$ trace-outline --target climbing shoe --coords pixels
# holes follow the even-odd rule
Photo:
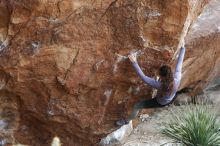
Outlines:
[[[116,125],[118,126],[122,126],[128,124],[129,122],[127,120],[123,119],[116,121]]]

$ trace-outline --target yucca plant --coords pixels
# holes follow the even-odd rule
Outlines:
[[[203,105],[187,105],[189,106],[184,106],[177,110],[172,111],[171,114],[170,121],[167,121],[162,129],[162,133],[167,136],[186,146],[220,146],[220,127],[217,114],[215,114],[212,109],[211,111],[211,106]]]

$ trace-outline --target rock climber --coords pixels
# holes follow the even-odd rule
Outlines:
[[[138,115],[139,111],[140,110],[144,108],[153,108],[162,107],[168,105],[173,101],[177,91],[180,84],[181,76],[182,65],[185,53],[185,48],[181,47],[176,66],[175,71],[175,73],[173,74],[170,66],[166,65],[161,66],[159,70],[159,72],[160,80],[158,81],[145,75],[139,66],[137,62],[137,54],[135,53],[128,55],[128,57],[137,73],[140,78],[147,84],[153,88],[155,88],[158,90],[155,98],[145,100],[138,102],[134,105],[133,110],[129,117],[126,119],[122,119],[117,121],[116,123],[119,127],[120,126],[127,124]]]

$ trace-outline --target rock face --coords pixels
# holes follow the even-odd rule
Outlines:
[[[59,136],[64,146],[95,145],[103,136],[116,129],[114,121],[125,116],[137,100],[151,97],[152,92],[150,88],[142,83],[124,56],[135,50],[139,50],[141,54],[138,60],[147,75],[156,77],[157,69],[163,64],[167,63],[174,66],[176,61],[172,60],[176,55],[179,47],[182,43],[190,26],[200,13],[209,0],[93,0],[16,0],[0,0],[0,7],[0,76],[1,98],[8,98],[17,99],[10,102],[16,110],[12,116],[17,122],[13,129],[13,136],[17,141],[23,144],[42,146],[49,144],[54,136]],[[212,37],[195,39],[191,45],[190,38],[188,44],[187,59],[184,63],[183,88],[207,77],[208,71],[198,77],[194,73],[199,67],[200,59],[204,62],[206,58],[212,60],[206,66],[216,66],[218,55],[214,59],[205,54],[204,49],[214,56],[217,48],[217,40],[215,46],[211,41],[219,38],[216,33]],[[216,48],[210,49],[205,48],[209,42]],[[205,57],[200,58],[201,54]]]
[[[220,9],[220,1],[216,0],[211,0],[209,4],[206,7],[203,12],[192,26],[189,32],[186,37],[186,42],[188,50],[186,54],[186,58],[184,62],[184,71],[183,76],[186,76],[182,82],[182,87],[190,87],[194,89],[193,95],[199,92],[203,89],[209,84],[220,77],[220,50],[219,46],[220,36],[220,15],[219,17]]]

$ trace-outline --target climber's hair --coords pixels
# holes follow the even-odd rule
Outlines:
[[[159,74],[161,77],[165,77],[172,73],[171,69],[172,68],[167,65],[162,65],[164,66],[161,66],[159,70]]]
[[[160,67],[159,72],[161,82],[161,86],[162,94],[161,96],[165,96],[166,93],[170,93],[172,91],[174,82],[173,81],[173,76],[171,67],[167,65],[164,65]]]

